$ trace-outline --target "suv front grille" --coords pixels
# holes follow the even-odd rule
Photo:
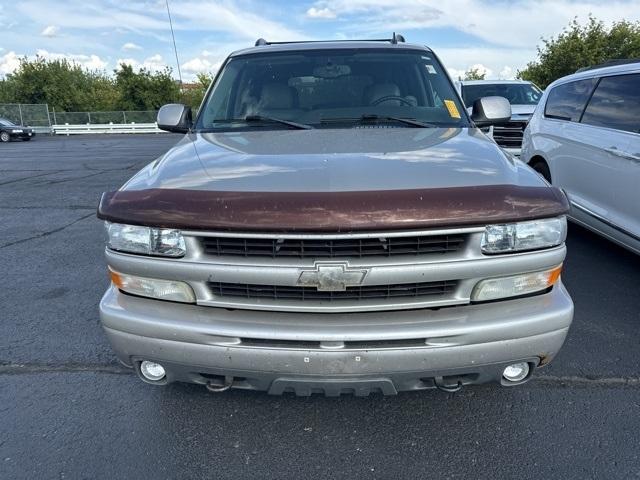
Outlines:
[[[274,258],[288,257],[301,258],[322,258],[353,257],[358,258],[374,256],[390,257],[400,255],[442,254],[456,252],[463,247],[466,236],[462,234],[447,234],[445,235],[430,235],[399,237],[363,238],[298,238],[294,239],[282,238],[205,237],[201,237],[201,244],[205,254],[217,256],[267,257]]]
[[[417,298],[448,295],[453,293],[457,285],[457,281],[435,281],[403,284],[373,285],[348,287],[343,291],[320,291],[313,287],[225,283],[221,282],[208,282],[211,293],[218,297],[237,297],[247,299],[256,299],[298,301],[325,301],[356,300],[383,300],[399,298]]]
[[[495,125],[493,128],[493,140],[499,145],[504,148],[521,148],[522,144],[524,131],[527,125],[527,122],[510,122],[502,125]]]

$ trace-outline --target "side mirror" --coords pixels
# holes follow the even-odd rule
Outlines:
[[[511,110],[511,106],[509,102],[506,98],[498,96],[481,97],[473,102],[471,117],[476,126],[480,127],[509,122],[512,114]]]
[[[158,128],[166,131],[180,133],[186,133],[192,127],[192,112],[191,108],[182,104],[168,104],[161,107],[157,115],[157,120]]]

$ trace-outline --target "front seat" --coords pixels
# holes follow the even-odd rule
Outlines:
[[[263,86],[261,91],[259,105],[260,110],[288,110],[297,108],[297,93],[296,89],[285,84],[275,83],[271,83]]]
[[[364,98],[364,105],[371,105],[375,102],[383,98],[390,96],[402,96],[399,87],[393,83],[382,83],[380,84],[375,84],[370,86],[365,89]],[[403,105],[399,100],[390,100],[380,103],[384,105]]]

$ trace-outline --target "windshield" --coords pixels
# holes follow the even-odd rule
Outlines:
[[[0,125],[5,126],[16,126],[16,124],[15,124],[10,121],[9,120],[0,118]]]
[[[467,116],[448,77],[437,60],[427,52],[419,50],[359,49],[318,50],[255,54],[233,57],[226,63],[199,116],[196,128],[200,130],[211,130],[235,128],[293,128],[282,120],[319,128],[352,128],[354,123],[370,121],[391,121],[408,128],[412,125],[398,120],[413,120],[428,124],[419,126],[457,127],[469,125]]]
[[[511,105],[537,105],[541,97],[542,93],[535,85],[531,84],[488,84],[462,85],[462,95],[466,106],[469,107],[473,106],[474,101],[482,97],[491,96],[500,96],[505,98],[509,101]]]

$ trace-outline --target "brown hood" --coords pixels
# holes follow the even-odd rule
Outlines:
[[[103,195],[98,212],[99,218],[115,222],[190,229],[262,231],[337,231],[430,228],[517,221],[565,214],[568,209],[567,200],[559,190],[549,186],[527,166],[510,158],[476,129],[397,129],[280,130],[188,135],[165,155],[136,174],[121,190]]]
[[[479,225],[519,221],[560,215],[568,212],[568,202],[560,190],[552,187],[522,187],[510,185],[440,188],[435,189],[312,193],[294,192],[279,193],[267,192],[220,192],[174,189],[155,189],[111,192],[103,195],[98,211],[99,218],[113,222],[185,229],[268,231],[343,232],[361,230],[416,229]]]

